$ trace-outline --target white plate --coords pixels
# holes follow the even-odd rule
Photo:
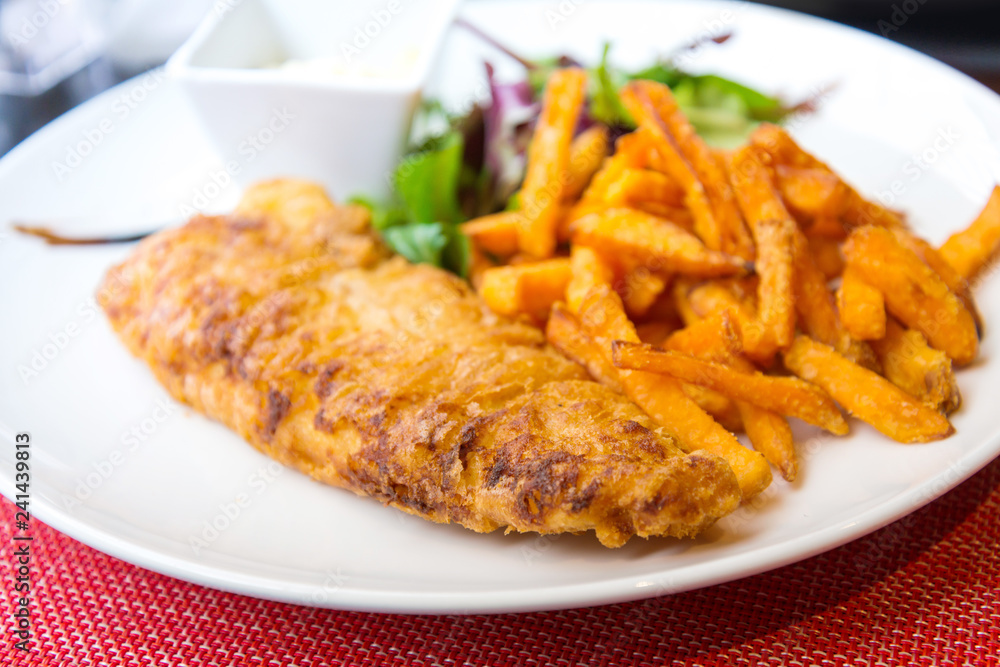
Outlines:
[[[6,323],[0,329],[0,487],[9,498],[14,492],[13,434],[26,430],[32,437],[31,509],[44,522],[107,553],[157,571],[208,586],[282,601],[350,609],[413,612],[472,612],[552,609],[634,599],[720,583],[797,561],[856,538],[914,510],[959,483],[1000,453],[1000,422],[995,409],[1000,321],[1000,281],[993,275],[977,291],[987,324],[981,363],[958,374],[966,405],[954,418],[957,435],[939,443],[907,446],[891,442],[856,421],[850,438],[824,437],[802,428],[802,479],[792,486],[777,480],[761,501],[724,520],[698,541],[636,540],[620,550],[603,549],[592,536],[479,535],[455,526],[433,525],[279,468],[222,427],[169,401],[144,365],[130,357],[89,300],[105,269],[129,253],[129,247],[51,248],[5,230],[0,245],[0,302]],[[828,83],[840,83],[817,115],[792,125],[795,135],[870,195],[897,188],[895,205],[908,211],[917,230],[936,243],[972,219],[999,175],[1000,99],[981,86],[934,61],[872,36],[794,14],[755,6],[698,2],[670,4],[470,4],[461,13],[526,53],[549,54],[565,50],[593,62],[604,38],[617,39],[614,53],[624,64],[637,65],[707,29],[732,29],[738,36],[723,47],[698,50],[688,67],[721,72],[794,99]],[[217,188],[221,166],[174,87],[153,77],[127,83],[70,113],[27,141],[0,163],[2,218],[104,220],[72,229],[80,233],[137,230],[146,221],[177,217],[181,205],[201,204],[222,211],[236,200],[235,187]],[[468,102],[481,80],[479,62],[485,54],[511,75],[517,69],[464,33],[454,31],[446,46],[435,84],[454,103]],[[68,173],[59,167],[73,151],[89,153]],[[18,367],[31,367],[33,357],[39,373],[23,380]],[[196,553],[190,538],[199,536],[206,542]],[[214,521],[221,528],[214,537],[204,527]]]

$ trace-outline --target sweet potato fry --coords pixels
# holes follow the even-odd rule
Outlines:
[[[527,168],[521,195],[523,222],[519,227],[519,246],[523,252],[538,258],[551,257],[555,250],[559,207],[569,177],[571,140],[583,102],[587,79],[586,72],[577,68],[564,68],[556,71],[549,79],[544,95],[542,107],[528,152]]]
[[[694,234],[693,218],[688,210],[683,207],[674,206],[655,201],[641,200],[634,203],[629,207],[668,221],[680,227],[689,233]]]
[[[461,225],[461,230],[481,249],[499,257],[508,257],[515,254],[519,250],[518,239],[518,229],[521,222],[521,213],[517,211],[506,211],[476,218]]]
[[[855,229],[843,246],[850,269],[857,270],[862,280],[882,292],[887,310],[909,327],[920,331],[936,349],[944,351],[956,363],[963,366],[977,357],[978,337],[974,318],[957,297],[937,274],[914,253],[901,245],[890,230],[874,226],[866,226]]]
[[[484,271],[480,293],[491,309],[500,314],[512,316],[522,313],[530,316],[538,321],[544,321],[550,309],[554,303],[563,299],[572,274],[571,261],[567,258],[557,258],[532,263],[490,268]]]
[[[845,206],[848,190],[841,180],[835,175],[824,169],[795,167],[778,163],[775,168],[777,186],[784,203],[798,221],[811,221],[819,217],[835,217],[841,214]]]
[[[558,302],[553,305],[546,327],[546,337],[552,345],[570,359],[585,367],[593,379],[622,393],[623,389],[618,377],[617,369],[610,363],[597,345],[585,332],[576,318],[563,303]]]
[[[604,195],[605,204],[610,207],[633,207],[640,202],[654,202],[674,207],[683,206],[684,196],[683,189],[663,173],[645,169],[627,168],[621,172],[618,178],[608,185]]]
[[[625,305],[626,311],[631,318],[638,318],[645,315],[659,296],[667,287],[669,283],[668,276],[649,269],[644,262],[637,261],[632,257],[627,255],[622,257],[625,270],[619,285],[615,284]]]
[[[856,270],[849,266],[845,270],[837,294],[837,301],[840,321],[851,336],[859,340],[876,340],[882,338],[886,331],[886,317],[884,297],[879,290],[864,282]],[[829,345],[829,341],[819,339]]]
[[[964,278],[971,281],[988,265],[1000,246],[1000,184],[994,188],[986,205],[977,217],[967,228],[952,235],[939,249],[940,256]]]
[[[897,213],[865,199],[854,189],[840,179],[830,167],[801,148],[784,129],[772,124],[764,123],[757,128],[751,136],[751,143],[767,151],[772,157],[775,163],[795,167],[824,171],[840,180],[846,190],[841,216],[848,226],[855,227],[869,224],[886,227],[905,226],[902,217]]]
[[[810,253],[814,263],[828,281],[840,276],[843,272],[845,264],[841,251],[839,241],[821,237],[808,236],[807,239]]]
[[[574,245],[571,250],[570,262],[572,275],[566,290],[566,301],[570,311],[574,313],[578,312],[583,300],[592,288],[598,285],[611,285],[614,280],[614,267],[595,250],[586,246]]]
[[[473,244],[470,249],[470,258],[468,275],[468,279],[473,288],[478,292],[481,287],[485,271],[496,266],[493,260],[488,257],[480,248]]]
[[[707,277],[735,275],[745,273],[748,267],[743,259],[707,249],[696,237],[669,222],[632,209],[608,209],[603,212],[589,215],[576,221],[572,227],[573,243],[595,247],[614,249],[642,260],[659,271]]]
[[[614,154],[604,159],[599,169],[593,176],[582,193],[580,202],[591,203],[599,203],[603,206],[612,185],[617,182],[625,171],[632,169],[645,169],[649,150],[644,133],[641,130],[624,135],[616,141]]]
[[[893,233],[903,246],[910,250],[930,266],[958,298],[974,318],[978,333],[982,328],[981,317],[972,295],[971,287],[966,279],[945,260],[938,250],[934,248],[931,244],[904,228],[893,228]]]
[[[735,437],[684,394],[679,382],[671,378],[649,373],[621,371],[619,376],[628,396],[676,438],[680,447],[686,451],[704,449],[725,459],[734,470],[745,500],[750,499],[768,486],[771,480],[770,468],[763,456],[744,447]],[[639,341],[634,326],[628,321],[619,297],[608,287],[600,286],[593,289],[581,306],[580,321],[589,336],[599,343],[610,362],[611,356],[611,340]]]
[[[709,249],[722,250],[722,227],[714,211],[708,193],[695,168],[685,156],[667,121],[676,106],[668,89],[664,86],[655,84],[645,85],[652,82],[634,82],[622,89],[622,100],[642,130],[653,139],[656,152],[661,158],[660,165],[669,176],[685,190],[685,202],[693,216],[695,233]]]
[[[743,368],[736,365],[741,349],[740,341],[731,322],[732,316],[729,311],[720,311],[674,332],[662,342],[664,349],[682,353],[705,360],[735,366],[741,370],[752,371],[753,367],[748,360]],[[647,343],[656,344],[652,341],[642,340]]]
[[[570,148],[570,156],[568,178],[563,190],[562,196],[564,201],[574,200],[580,196],[602,164],[607,156],[609,142],[608,129],[602,125],[593,125],[573,139]]]
[[[826,278],[813,262],[806,238],[800,231],[795,230],[793,237],[795,260],[794,292],[796,309],[800,326],[812,338],[829,345],[848,358],[870,368],[875,361],[872,351],[854,340],[849,333],[841,324],[832,295],[826,285]]]
[[[791,215],[785,207],[773,182],[769,167],[772,158],[759,147],[747,145],[730,154],[727,171],[740,207],[756,242],[759,246],[756,227],[763,221],[774,220],[791,220]]]
[[[946,417],[936,410],[927,406],[884,378],[849,361],[827,346],[800,335],[784,354],[784,365],[796,375],[821,387],[851,414],[868,423],[887,436],[902,443],[923,442],[945,438],[954,431]]]
[[[743,423],[738,409],[735,402],[723,395],[701,386],[682,382],[681,387],[685,395],[693,401],[730,433],[738,433],[743,431]]]
[[[743,401],[735,401],[745,432],[756,450],[762,453],[769,462],[776,467],[785,480],[791,482],[796,479],[798,467],[792,431],[785,417],[777,413],[769,411]]]
[[[794,223],[788,218],[763,220],[756,224],[757,255],[756,270],[760,278],[758,290],[758,318],[765,331],[765,338],[780,350],[791,344],[795,330],[795,287],[793,283],[794,239],[797,230]]]
[[[848,236],[848,231],[839,217],[829,216],[818,216],[803,230],[810,239],[827,239],[833,241],[843,241]]]
[[[739,297],[729,288],[716,281],[703,284],[689,290],[684,296],[689,311],[681,312],[688,324],[720,311],[726,311],[732,314],[734,327],[740,339],[743,353],[752,360],[764,366],[769,366],[773,360],[776,348],[770,335],[758,316],[756,306],[748,299]]]
[[[723,311],[674,333],[662,344],[665,349],[681,352],[705,360],[729,365],[742,372],[751,373],[756,370],[753,365],[739,354],[739,340],[732,327],[729,312]],[[733,401],[740,415],[743,427],[755,449],[760,452],[781,474],[788,481],[793,481],[797,475],[797,462],[794,450],[793,435],[785,418],[778,414],[743,401]]]
[[[886,378],[898,387],[927,404],[949,415],[961,406],[961,395],[954,376],[951,360],[942,352],[931,348],[920,333],[911,329],[906,329],[893,319],[888,319],[885,336],[871,344],[879,358]]]
[[[753,259],[754,253],[751,237],[744,223],[724,168],[718,157],[706,144],[682,112],[668,87],[651,81],[632,81],[623,93],[623,101],[635,115],[640,125],[652,129],[655,136],[660,133],[675,139],[672,144],[691,168],[707,197],[715,229],[707,229],[708,220],[700,227],[696,225],[696,229],[707,247],[749,260]],[[637,115],[633,108],[640,110]]]
[[[630,370],[664,374],[686,382],[709,388],[731,398],[749,403],[773,412],[795,417],[839,435],[848,433],[847,424],[833,401],[815,385],[794,378],[766,376],[758,372],[749,373],[740,371],[725,365],[670,351],[660,349],[644,344],[618,340],[613,343],[613,363],[619,368]]]

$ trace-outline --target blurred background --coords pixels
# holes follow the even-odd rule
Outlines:
[[[7,152],[27,136],[56,117],[116,83],[162,64],[209,11],[223,11],[242,0],[0,0],[0,156]],[[917,49],[962,71],[1000,92],[1000,3],[995,0],[777,0],[762,3],[788,8],[838,21]]]

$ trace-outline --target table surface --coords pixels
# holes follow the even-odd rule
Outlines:
[[[0,499],[0,575],[7,605],[0,647],[0,665],[261,665],[396,664],[417,665],[487,664],[506,665],[749,664],[1000,665],[1000,462],[999,458],[957,488],[922,509],[862,539],[804,561],[729,584],[639,602],[557,612],[471,616],[409,616],[344,612],[276,603],[208,589],[136,567],[96,551],[32,519],[28,532],[16,528],[15,505]],[[15,650],[11,619],[17,564],[15,535],[31,534],[30,651]]]

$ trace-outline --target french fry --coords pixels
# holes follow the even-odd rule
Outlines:
[[[837,299],[840,321],[853,338],[860,340],[876,340],[885,336],[887,319],[883,295],[879,290],[864,282],[856,270],[849,266],[845,269],[837,294]],[[828,344],[828,341],[820,340]]]
[[[469,281],[473,288],[478,292],[481,288],[484,274],[487,269],[495,268],[496,264],[482,251],[474,243],[470,249],[470,258],[468,276]]]
[[[607,155],[609,143],[608,128],[602,125],[593,125],[573,139],[571,143],[569,169],[567,182],[563,189],[563,201],[574,200],[579,197],[595,174],[599,170]]]
[[[644,138],[644,134],[641,130],[621,136],[616,142],[614,154],[604,159],[600,167],[590,180],[581,196],[581,202],[593,204],[598,203],[603,204],[612,185],[616,183],[627,170],[645,168],[649,149]]]
[[[920,331],[935,348],[944,351],[956,364],[963,365],[972,361],[978,353],[978,332],[972,315],[938,275],[914,253],[900,244],[891,231],[877,226],[865,226],[854,230],[843,246],[850,269],[857,270],[862,280],[882,292],[887,310],[909,327]]]
[[[499,257],[508,257],[515,254],[519,250],[518,239],[518,229],[521,222],[521,213],[517,211],[505,211],[476,218],[461,225],[461,231],[473,241],[479,248]]]
[[[833,241],[843,241],[848,236],[848,231],[839,217],[831,216],[820,216],[813,219],[810,225],[805,227],[804,231],[810,239],[825,239]]]
[[[633,207],[640,202],[654,202],[673,207],[679,207],[683,205],[684,192],[677,184],[664,174],[652,170],[632,168],[625,168],[613,182],[608,185],[604,195],[605,204],[610,207]]]
[[[632,209],[608,209],[603,212],[589,215],[577,220],[572,227],[573,242],[578,244],[611,249],[634,256],[661,271],[706,277],[737,275],[747,271],[746,262],[740,258],[707,249],[697,238],[676,225],[669,222]]]
[[[811,221],[817,218],[824,217],[836,219],[844,210],[848,190],[841,180],[834,174],[825,169],[795,167],[778,163],[775,167],[776,182],[783,201],[791,213],[800,221]]]
[[[725,396],[704,387],[688,383],[681,383],[682,391],[703,410],[708,414],[725,429],[731,433],[738,433],[743,431],[743,425],[739,410],[735,402]]]
[[[773,344],[776,349],[782,349],[791,344],[795,331],[795,287],[793,283],[794,239],[797,230],[793,222],[788,218],[764,220],[758,222],[755,229],[757,244],[757,256],[756,269],[760,279],[758,290],[758,318],[765,332],[765,340]]]
[[[798,468],[792,431],[786,419],[781,415],[742,401],[736,401],[735,404],[739,412],[744,429],[754,448],[763,454],[770,463],[775,466],[786,481],[791,482],[796,479]]]
[[[694,234],[693,218],[690,213],[686,208],[669,205],[654,201],[645,200],[641,200],[634,203],[629,207],[668,221],[674,224],[688,232]]]
[[[940,256],[965,279],[971,281],[987,266],[1000,247],[1000,184],[994,188],[985,207],[971,224],[967,228],[952,235],[939,249]]]
[[[976,324],[977,332],[982,330],[982,324],[980,314],[973,298],[970,286],[967,280],[945,260],[938,250],[926,241],[918,237],[908,230],[903,228],[896,228],[892,231],[902,245],[910,250],[924,261],[929,267],[933,269],[948,287],[960,300],[973,317]]]
[[[785,366],[796,375],[821,387],[852,415],[870,424],[888,437],[903,443],[924,442],[940,439],[952,434],[953,428],[945,416],[924,404],[884,378],[847,360],[829,347],[800,334],[784,355]]]
[[[674,332],[664,340],[663,347],[668,350],[679,352],[705,360],[735,366],[741,350],[740,340],[732,325],[732,314],[728,311],[720,311]],[[754,370],[753,365],[746,361],[746,367],[741,370]],[[647,343],[656,344],[652,341],[642,340]]]
[[[569,176],[571,140],[583,102],[587,79],[586,73],[580,68],[564,68],[553,73],[546,86],[540,115],[528,150],[527,169],[521,192],[523,223],[518,227],[519,246],[523,252],[537,258],[551,257],[556,247],[559,207]]]
[[[795,378],[766,376],[758,372],[746,373],[722,364],[702,360],[692,356],[660,349],[645,344],[616,340],[613,345],[613,362],[619,369],[665,374],[680,380],[708,388],[730,398],[746,402],[776,413],[796,417],[838,435],[845,435],[849,430],[846,422],[831,398],[814,385]]]
[[[480,290],[480,294],[492,310],[500,314],[511,316],[523,313],[538,321],[544,321],[553,304],[563,299],[572,274],[571,261],[567,258],[557,258],[538,262],[489,268],[484,271]]]
[[[681,111],[668,86],[650,81],[634,81],[626,86],[622,99],[642,127],[650,127],[654,133],[672,137],[680,154],[690,166],[707,197],[714,223],[714,229],[696,227],[707,247],[750,260],[755,256],[751,237],[744,223],[724,168],[718,157],[707,145]],[[641,113],[635,114],[633,108],[639,109]],[[658,145],[663,146],[662,139]]]
[[[669,283],[668,276],[651,270],[642,262],[638,262],[628,256],[624,256],[624,262],[626,269],[621,282],[620,294],[622,298],[627,312],[632,319],[642,317],[647,313],[661,293],[665,290]]]
[[[763,456],[742,446],[735,437],[684,394],[679,382],[671,378],[647,373],[625,371],[619,373],[626,395],[676,438],[680,447],[686,451],[702,449],[724,458],[734,471],[745,500],[749,500],[769,485],[772,472]],[[639,341],[634,326],[628,321],[619,297],[608,287],[599,285],[591,291],[581,308],[580,320],[585,330],[595,341],[604,345],[602,349],[610,362],[611,358],[611,340]]]
[[[961,406],[961,395],[954,375],[951,361],[943,352],[931,348],[919,332],[906,329],[893,319],[888,319],[885,336],[871,344],[881,363],[886,379],[916,398],[948,415]]]
[[[842,214],[843,219],[851,228],[868,224],[886,227],[905,226],[900,215],[864,198],[854,189],[840,179],[830,167],[802,149],[785,130],[773,124],[763,123],[751,135],[751,143],[767,151],[772,157],[775,163],[794,167],[824,171],[840,180],[846,190],[844,198]]]
[[[563,303],[558,302],[553,305],[546,327],[546,336],[549,342],[567,357],[586,368],[593,379],[620,392],[624,391],[618,377],[618,371],[607,359],[600,349],[584,331],[576,317],[571,313]]]
[[[809,236],[807,239],[810,253],[814,263],[828,281],[840,276],[843,272],[845,264],[838,241],[826,238]]]
[[[733,325],[739,335],[743,353],[757,363],[767,367],[772,363],[776,348],[770,335],[758,316],[755,305],[748,299],[737,296],[732,290],[716,281],[703,284],[692,289],[685,295],[690,312],[685,320],[688,324],[722,310],[730,312],[733,317]]]
[[[622,89],[622,101],[639,126],[654,142],[656,153],[660,158],[659,167],[685,190],[685,203],[692,212],[695,232],[705,245],[711,249],[722,250],[722,227],[717,219],[707,192],[694,167],[686,158],[664,117],[674,113],[672,99],[668,99],[669,91],[665,86],[629,85]]]
[[[826,284],[826,278],[813,262],[806,237],[796,229],[793,235],[794,263],[794,291],[795,305],[801,328],[810,336],[833,347],[852,360],[858,361],[856,357],[859,353],[852,344],[851,337],[841,324],[835,307],[833,298]]]
[[[722,311],[672,334],[662,345],[666,349],[681,352],[706,360],[729,365],[742,372],[751,373],[756,370],[753,365],[739,354],[739,340],[733,329],[728,311]],[[794,448],[793,435],[786,419],[780,415],[743,401],[734,401],[744,429],[752,444],[780,473],[788,481],[794,481],[797,475],[797,464]]]
[[[775,186],[769,168],[771,157],[759,147],[747,145],[730,154],[727,171],[740,207],[757,244],[761,243],[757,237],[757,227],[762,221],[777,220],[791,220],[791,215],[785,207]]]
[[[577,313],[583,300],[593,287],[600,285],[611,285],[614,280],[614,267],[595,250],[586,246],[574,245],[571,250],[570,262],[571,266],[571,278],[566,289],[566,302],[571,312]]]

